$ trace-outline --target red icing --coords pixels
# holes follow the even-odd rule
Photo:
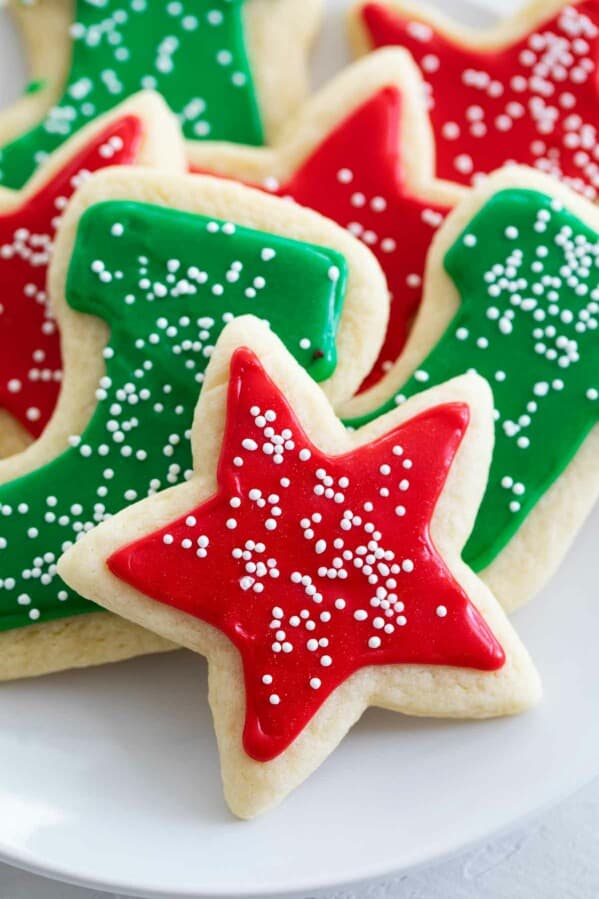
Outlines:
[[[576,5],[565,5],[557,16],[540,23],[518,41],[495,51],[470,49],[382,3],[367,3],[363,9],[363,22],[374,46],[401,45],[412,53],[431,91],[431,116],[436,139],[438,176],[469,184],[478,173],[488,173],[511,161],[531,165],[555,175],[593,200],[599,196],[599,151],[597,129],[599,117],[599,83],[596,64],[599,56],[599,3],[595,0],[586,0]]]
[[[431,408],[371,443],[340,456],[330,457],[312,445],[286,400],[249,349],[239,349],[232,359],[225,434],[218,470],[218,493],[178,521],[116,552],[107,562],[111,572],[147,595],[205,621],[224,632],[240,652],[243,662],[247,703],[243,745],[250,756],[263,762],[276,757],[296,739],[328,696],[358,669],[371,665],[412,663],[496,670],[504,664],[504,653],[482,618],[455,581],[431,541],[428,525],[469,421],[469,407],[456,403]],[[273,448],[281,438],[284,448],[279,464]],[[309,641],[329,641],[311,651]],[[369,638],[379,638],[381,647],[369,646]],[[310,684],[312,677],[321,680],[316,689]],[[297,584],[297,572],[309,580]],[[379,628],[379,618],[392,632]]]
[[[376,365],[363,386],[369,386],[379,380],[389,365],[395,361],[404,346],[409,326],[422,298],[422,279],[427,252],[435,231],[449,209],[432,204],[415,194],[406,182],[402,168],[400,127],[401,92],[392,86],[380,90],[336,127],[288,181],[270,192],[289,197],[327,216],[362,239],[375,254],[385,273],[392,299],[389,325],[385,342]],[[351,181],[342,180],[346,172],[351,172]]]
[[[47,269],[54,237],[64,206],[86,175],[109,165],[126,164],[134,161],[142,138],[143,124],[136,116],[125,116],[108,126],[74,156],[38,191],[24,199],[16,210],[0,216],[0,280],[2,284],[2,295],[0,299],[0,334],[3,338],[0,354],[0,404],[35,437],[41,433],[54,409],[59,390],[62,369],[58,330],[48,308],[45,290]]]

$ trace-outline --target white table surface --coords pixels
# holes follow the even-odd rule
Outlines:
[[[330,899],[484,899],[596,899],[599,895],[599,778],[573,796],[508,833],[472,848],[453,858],[428,867],[365,886],[341,889],[329,894]],[[106,899],[107,894],[64,885],[0,864],[0,899]],[[507,14],[518,6],[518,0],[478,0],[479,4]],[[323,75],[327,73],[327,61],[322,58],[316,62]],[[585,735],[573,735],[572,752],[576,752],[576,741]],[[9,92],[15,95],[19,92],[16,83]],[[111,899],[122,899],[114,893]]]

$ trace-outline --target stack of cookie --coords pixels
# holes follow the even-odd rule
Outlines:
[[[533,597],[558,566],[599,492],[598,444],[599,378],[591,358],[599,320],[599,90],[599,8],[595,0],[544,0],[487,33],[474,33],[399,0],[363,0],[350,14],[350,34],[360,58],[317,95],[306,100],[306,56],[320,17],[319,0],[104,0],[12,2],[30,50],[35,80],[23,100],[0,118],[0,334],[0,678],[8,680],[186,647],[210,659],[210,694],[228,804],[237,815],[250,818],[279,802],[321,763],[370,704],[420,716],[479,718],[521,712],[540,700],[540,678],[505,613]]]

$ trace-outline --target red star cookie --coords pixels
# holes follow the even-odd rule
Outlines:
[[[599,3],[595,0],[534,2],[515,17],[484,33],[462,28],[433,13],[424,12],[400,0],[361,0],[352,17],[352,30],[361,52],[386,45],[399,45],[410,51],[420,68],[430,90],[430,113],[436,140],[438,175],[467,184],[509,162],[528,164],[557,177],[593,201],[599,196],[599,151],[598,147],[599,89],[597,62],[599,54]]]
[[[7,424],[0,439],[0,453],[13,437],[12,431],[24,429],[34,439],[42,432],[54,410],[60,386],[62,367],[58,330],[47,301],[46,279],[55,233],[70,198],[76,189],[97,170],[109,166],[137,163],[176,169],[182,161],[178,135],[166,109],[156,96],[139,96],[96,122],[70,141],[43,166],[22,192],[5,191],[0,196],[0,280],[2,284],[0,300],[0,405],[13,419],[14,425]]]
[[[462,196],[460,187],[433,179],[433,147],[429,124],[419,102],[423,86],[417,71],[404,52],[386,49],[350,67],[321,92],[290,125],[279,143],[269,150],[257,150],[225,144],[204,144],[196,149],[194,160],[198,168],[255,184],[314,209],[347,228],[373,251],[385,274],[391,297],[391,310],[386,339],[377,363],[363,386],[370,386],[379,380],[401,352],[422,296],[422,280],[427,252],[436,229],[448,211]]]
[[[522,709],[537,698],[538,684],[530,661],[490,594],[458,557],[483,487],[491,448],[492,415],[488,386],[474,375],[453,381],[349,437],[323,397],[262,323],[246,317],[227,327],[215,349],[195,419],[195,456],[198,472],[190,482],[126,510],[82,540],[58,565],[62,576],[79,591],[124,616],[209,656],[212,667],[211,700],[220,742],[228,800],[239,815],[253,815],[279,799],[326,756],[369,703],[415,713],[469,717],[502,714]]]

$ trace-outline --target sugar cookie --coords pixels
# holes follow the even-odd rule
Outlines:
[[[57,408],[42,436],[24,452],[0,465],[0,679],[122,658],[161,646],[155,637],[114,621],[66,588],[56,573],[57,558],[78,536],[124,506],[184,479],[191,470],[189,438],[193,412],[214,344],[225,323],[250,309],[269,323],[333,401],[338,403],[352,395],[376,358],[386,327],[387,297],[383,275],[370,253],[344,230],[312,212],[223,180],[119,168],[97,174],[73,197],[60,228],[50,272],[50,295],[63,338],[64,378]]]
[[[231,809],[241,817],[251,817],[276,804],[322,763],[369,704],[409,714],[448,717],[485,717],[519,712],[538,700],[541,686],[530,659],[492,595],[460,559],[460,549],[470,529],[485,484],[492,445],[491,394],[484,380],[471,374],[429,391],[356,433],[346,433],[322,393],[263,324],[252,318],[230,323],[216,345],[193,423],[194,474],[189,482],[134,505],[81,539],[58,563],[65,580],[106,607],[210,658],[210,698],[221,755],[225,792]]]
[[[330,217],[363,241],[373,251],[385,273],[392,299],[387,337],[377,363],[364,386],[375,384],[400,354],[421,298],[422,277],[428,247],[445,214],[465,193],[463,187],[434,179],[434,147],[430,124],[422,103],[423,84],[417,69],[405,51],[384,48],[347,68],[305,106],[302,112],[292,119],[273,147],[261,149],[225,143],[206,142],[196,147],[193,158],[197,168],[263,187],[271,193],[291,198]]]
[[[347,422],[357,426],[402,402],[405,397],[474,368],[492,385],[496,411],[496,439],[489,483],[473,532],[465,548],[464,559],[479,573],[508,610],[532,597],[555,570],[596,499],[599,488],[598,452],[599,380],[596,362],[599,328],[599,212],[596,207],[551,178],[529,169],[512,167],[491,176],[456,207],[437,234],[428,258],[423,303],[405,352],[383,381],[348,404],[341,410]]]
[[[360,0],[351,13],[350,32],[359,53],[385,45],[400,45],[412,53],[430,89],[429,107],[436,143],[438,176],[468,184],[475,183],[477,178],[508,163],[528,164],[556,176],[591,200],[599,198],[599,157],[598,152],[599,90],[597,63],[599,56],[599,4],[594,0],[567,3],[562,0],[535,0],[513,16],[484,31],[461,26],[426,6],[399,0]]]
[[[110,165],[137,164],[183,173],[186,165],[184,147],[175,120],[157,94],[145,93],[132,98],[84,128],[49,157],[21,192],[0,191],[0,279],[2,283],[0,377],[0,458],[15,453],[41,434],[55,408],[62,372],[58,329],[47,304],[46,277],[55,233],[71,194],[94,172]]]
[[[305,58],[319,21],[321,0],[215,0],[152,2],[142,0],[105,0],[101,4],[80,0],[40,0],[28,5],[11,0],[11,7],[18,15],[36,74],[43,75],[46,86],[0,116],[0,183],[13,188],[22,187],[42,160],[83,125],[144,87],[161,92],[181,122],[184,134],[191,143],[209,137],[259,144],[274,135],[279,125],[303,99],[306,92]]]

